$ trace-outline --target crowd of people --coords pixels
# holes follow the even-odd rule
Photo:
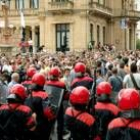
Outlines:
[[[1,102],[0,111],[0,140],[48,140],[56,134],[54,130],[57,121],[57,139],[62,140],[138,140],[140,132],[140,114],[139,110],[140,106],[140,97],[139,93],[140,87],[140,51],[121,51],[112,52],[93,50],[85,50],[83,51],[78,51],[62,53],[63,52],[52,53],[42,52],[34,54],[17,54],[13,56],[7,56],[3,53],[0,58],[0,104]],[[52,91],[50,92],[56,92],[58,88],[63,90],[63,97],[59,105],[59,108],[51,102],[51,97],[47,87],[51,87]]]

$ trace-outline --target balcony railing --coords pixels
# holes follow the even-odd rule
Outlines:
[[[64,1],[56,2],[54,1],[53,3],[53,1],[48,3],[48,11],[51,12],[71,12],[72,11],[74,7],[74,3],[72,1],[68,0]]]
[[[90,10],[92,10],[96,13],[108,16],[112,16],[113,12],[112,9],[104,5],[100,4],[96,2],[91,2],[93,3],[89,3]]]
[[[40,9],[42,10],[38,9],[23,9],[23,12],[25,16],[45,16],[45,9]],[[10,9],[8,12],[8,16],[11,17],[21,16],[20,15],[20,11],[17,9]],[[4,15],[2,11],[0,11],[0,17],[3,17]]]
[[[133,10],[129,10],[125,9],[127,10],[123,9],[118,9],[114,10],[114,17],[118,18],[116,17],[120,18],[118,17],[123,18],[124,17],[125,18],[129,18],[133,19],[138,20],[140,19],[140,11]]]

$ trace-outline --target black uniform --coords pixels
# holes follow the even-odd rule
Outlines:
[[[119,111],[118,107],[111,103],[107,103],[97,102],[95,106],[95,113],[98,123],[98,136],[102,139],[100,140],[105,140],[106,136],[107,129],[108,125],[112,119],[113,120],[118,115]]]
[[[59,110],[57,118],[57,121],[58,125],[57,126],[58,140],[62,140],[63,131],[64,119],[64,112],[63,103],[62,103]],[[65,93],[64,95],[64,99],[68,99],[66,98],[68,97],[66,93],[66,88],[65,83],[62,82],[58,80],[49,80],[51,81],[47,81],[44,87],[45,90],[45,86],[51,86],[52,88],[55,87],[53,88],[57,87],[63,89],[64,89]]]
[[[3,139],[4,136],[7,140],[26,140],[30,139],[31,134],[29,130],[35,126],[35,121],[33,117],[32,116],[32,112],[30,108],[24,105],[18,104],[5,104],[7,105],[2,105],[0,108],[0,139]]]
[[[26,99],[25,104],[29,106],[31,109],[32,107],[33,113],[34,111],[37,115],[37,125],[35,133],[35,138],[33,139],[40,140],[38,139],[42,140],[44,139],[44,140],[48,139],[50,132],[49,125],[48,121],[47,114],[44,114],[43,101],[44,100],[48,101],[47,100],[48,98],[48,94],[46,92],[40,91],[35,91],[33,92],[32,92],[31,96],[30,96]]]
[[[87,76],[79,78],[78,77],[73,80],[71,86],[71,90],[75,88],[75,87],[82,86],[83,86],[90,90],[92,87],[93,83],[93,79]]]
[[[71,107],[70,107],[66,110],[65,117],[65,127],[67,131],[68,129],[71,133],[71,138],[74,140],[88,140],[91,136],[93,140],[94,136],[95,138],[96,133],[95,130],[96,132],[96,127],[95,118],[91,116],[91,115],[86,112],[78,111],[74,109]]]
[[[108,128],[108,132],[107,135],[106,140],[139,140],[140,138],[140,117],[138,118],[129,119],[129,118],[120,117],[115,119],[109,124]]]

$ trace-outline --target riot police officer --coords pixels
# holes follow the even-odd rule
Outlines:
[[[13,86],[10,91],[10,94],[7,99],[8,100],[8,104],[2,105],[0,108],[0,139],[18,140],[29,140],[31,135],[30,131],[34,131],[36,123],[35,118],[35,114],[33,114],[31,110],[28,106],[24,105],[23,104],[26,97],[25,89],[22,85],[18,84],[17,84]]]
[[[36,140],[41,139],[39,140],[49,139],[50,131],[51,131],[50,129],[50,125],[49,120],[53,119],[55,118],[50,118],[48,117],[53,117],[53,113],[52,113],[50,108],[47,107],[49,106],[45,106],[44,108],[43,103],[46,102],[47,102],[48,98],[48,93],[44,92],[43,90],[46,79],[45,79],[44,75],[37,73],[32,77],[32,93],[30,95],[26,100],[25,104],[32,108],[33,112],[35,112],[37,115],[37,125],[35,133],[35,135],[34,139]]]
[[[71,90],[78,86],[83,86],[87,88],[87,89],[91,89],[92,88],[93,80],[93,79],[87,76],[85,76],[86,69],[86,65],[83,63],[80,62],[76,63],[76,64],[74,68],[74,70],[76,74],[76,78],[72,81],[71,86]]]
[[[110,97],[112,92],[112,88],[110,84],[111,83],[106,82],[103,82],[99,83],[96,89],[97,98],[97,102],[95,106],[95,114],[98,121],[98,136],[102,139],[100,140],[105,140],[106,136],[107,128],[110,121],[116,117],[117,117],[117,116],[119,112],[119,108],[115,105],[112,102],[111,104],[111,100]]]
[[[66,92],[66,88],[65,83],[59,80],[59,79],[61,72],[59,68],[57,67],[53,67],[49,72],[49,79],[50,80],[46,81],[44,88],[46,90],[48,86],[51,87],[51,88],[53,92],[56,92],[57,88],[63,89],[64,91],[63,99],[66,99],[67,100],[69,96],[67,96],[68,94]],[[63,130],[64,120],[64,116],[63,101],[60,106],[59,111],[57,117],[57,121],[58,125],[57,126],[58,140],[62,140]]]
[[[66,112],[65,113],[65,129],[69,131],[70,137],[70,139],[77,140],[83,140],[92,138],[93,139],[95,137],[96,133],[96,120],[93,116],[86,112],[86,110],[89,100],[90,94],[88,90],[84,87],[80,86],[72,90],[71,94],[70,95],[70,102],[72,106],[72,107],[67,108]]]
[[[26,87],[26,88],[30,88],[29,87],[32,83],[32,78],[37,72],[38,71],[34,68],[29,68],[26,73],[27,78],[23,83],[22,81],[22,85]]]
[[[140,130],[140,109],[139,111],[140,105],[140,97],[139,92],[134,89],[125,89],[121,90],[118,96],[118,105],[121,110],[120,117],[119,117],[113,120],[112,121],[109,125],[108,127],[108,131],[107,135],[106,140],[139,140]]]

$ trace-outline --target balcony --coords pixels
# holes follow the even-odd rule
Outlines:
[[[129,18],[136,21],[140,20],[140,11],[133,10],[129,10],[125,9],[127,10],[123,9],[118,9],[114,10],[114,18]]]
[[[24,16],[33,16],[44,17],[45,15],[45,9],[40,9],[42,10],[38,9],[25,9],[23,10]],[[20,11],[17,9],[10,9],[8,12],[8,16],[11,17],[19,17],[20,15]],[[2,11],[0,11],[0,17],[3,17],[4,15]]]
[[[112,17],[113,12],[112,9],[104,5],[100,4],[96,2],[91,2],[93,3],[89,3],[89,8],[92,13],[100,16],[111,17]]]
[[[68,0],[65,1],[61,2],[63,1],[57,2],[49,2],[48,5],[48,12],[50,12],[54,14],[69,14],[73,12],[74,4],[72,1]]]

